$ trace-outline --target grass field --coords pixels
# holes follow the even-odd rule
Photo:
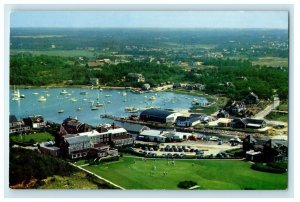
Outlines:
[[[54,140],[54,138],[50,133],[46,132],[43,132],[39,133],[35,133],[26,135],[14,135],[10,137],[13,141],[19,142],[26,143],[32,142],[32,140],[37,143],[48,141]]]
[[[288,111],[288,103],[285,101],[282,102],[281,101],[279,107],[278,105],[278,110],[283,111]]]
[[[276,189],[287,189],[287,174],[276,174],[268,173],[252,170],[250,167],[251,163],[238,160],[175,160],[175,166],[170,160],[169,162],[165,159],[151,159],[143,160],[140,158],[136,158],[127,156],[120,159],[119,161],[84,167],[84,168],[105,178],[127,189],[171,189],[169,190],[179,189],[177,186],[180,181],[190,180],[197,182],[201,189],[208,190],[232,190],[255,189],[271,190]]]
[[[288,114],[277,112],[272,112],[266,116],[266,119],[271,120],[277,121],[288,122]]]
[[[259,65],[263,66],[264,65],[274,67],[288,67],[288,58],[272,57],[260,57],[262,58],[258,58],[258,60],[253,61],[252,64],[255,65]]]
[[[25,53],[30,53],[34,55],[43,55],[41,54],[52,56],[70,57],[79,57],[79,56],[83,57],[83,56],[91,58],[95,57],[94,52],[87,50],[51,50],[39,51],[17,50],[11,50],[11,54]]]

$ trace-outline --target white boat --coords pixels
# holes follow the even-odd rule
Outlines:
[[[39,102],[43,102],[47,100],[44,96],[40,96],[38,100]]]
[[[77,99],[75,98],[71,98],[70,101],[73,102],[77,102]]]
[[[20,94],[19,89],[15,90],[15,88],[13,94],[12,92],[13,97],[12,100],[15,101],[19,101],[21,98]]]
[[[113,95],[105,95],[105,97],[111,97]]]
[[[57,112],[59,113],[63,113],[64,111],[65,110],[61,109]]]
[[[125,92],[123,92],[122,95],[125,96],[128,94]]]
[[[47,97],[51,96],[49,95],[51,94],[46,94]]]
[[[40,93],[35,92],[31,94],[35,95],[38,95]]]
[[[153,100],[151,101],[156,100],[156,97],[155,96],[151,96],[150,98],[149,96],[149,100]]]
[[[101,89],[100,87],[99,91],[103,91],[102,87]]]
[[[113,103],[109,100],[106,102],[109,104]]]
[[[75,110],[80,111],[83,109],[79,107]]]
[[[60,94],[61,95],[67,95],[68,93],[65,89],[61,91]]]
[[[127,107],[126,106],[125,111],[131,113],[135,113],[139,111],[139,109],[134,107]]]
[[[102,104],[99,102],[98,101],[95,105],[97,107],[101,107],[105,105],[103,104]]]

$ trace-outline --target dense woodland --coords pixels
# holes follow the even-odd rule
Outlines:
[[[235,99],[241,99],[253,91],[261,98],[268,99],[274,94],[273,90],[276,90],[281,99],[287,99],[288,93],[288,68],[275,68],[269,67],[253,66],[249,60],[220,59],[203,58],[204,65],[212,66],[211,68],[193,69],[190,71],[184,71],[180,66],[173,66],[169,67],[144,61],[140,62],[121,63],[117,65],[107,65],[95,70],[89,68],[85,65],[81,65],[77,63],[71,58],[55,56],[23,54],[20,54],[11,56],[10,73],[10,81],[11,85],[35,85],[60,84],[68,80],[73,80],[73,84],[88,84],[91,77],[99,78],[100,84],[111,86],[139,86],[142,84],[125,82],[127,74],[132,72],[141,73],[145,76],[145,80],[153,86],[159,85],[161,83],[169,81],[174,83],[181,82],[187,82],[198,83],[206,85],[206,92],[210,94],[224,94],[229,97]]]
[[[140,83],[129,83],[126,79],[127,73],[142,73],[148,83],[152,86],[156,86],[166,82],[174,83],[183,82],[198,83],[206,85],[206,94],[222,94],[233,99],[240,99],[252,91],[261,98],[270,99],[276,90],[281,99],[288,99],[288,67],[280,65],[275,68],[264,66],[253,66],[251,62],[262,57],[277,57],[281,59],[288,59],[288,30],[254,29],[91,29],[69,29],[63,28],[59,29],[47,28],[39,29],[11,28],[11,36],[10,85],[32,85],[36,86],[54,84],[62,84],[71,79],[74,84],[89,85],[89,79],[95,77],[99,79],[101,85],[118,86],[128,86],[141,87]],[[111,64],[107,64],[99,68],[93,69],[87,67],[87,62],[92,60],[107,58],[118,62]],[[81,58],[69,55],[60,55],[65,51],[78,51],[83,54]],[[49,56],[54,51],[61,51],[55,56]],[[40,51],[40,54],[28,53],[31,51]],[[199,61],[203,62],[203,66],[195,65]],[[150,58],[155,58],[154,62],[150,62]],[[91,56],[84,56],[84,52]]]

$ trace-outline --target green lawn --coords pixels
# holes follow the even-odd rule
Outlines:
[[[274,67],[279,67],[283,66],[284,67],[288,67],[288,58],[274,57],[261,57],[251,63],[254,65],[259,65],[263,66],[264,65]]]
[[[26,135],[27,134],[21,135],[14,135],[10,137],[13,141],[25,143],[28,143],[32,141],[32,140],[37,143],[48,141],[54,140],[54,136],[47,132],[41,132],[39,133],[34,133]]]
[[[284,113],[276,112],[272,112],[266,116],[266,119],[273,120],[277,121],[288,122],[288,114]]]
[[[128,157],[122,157],[119,161],[84,167],[89,170],[127,189],[178,189],[177,184],[181,181],[189,180],[197,182],[201,189],[210,190],[232,190],[255,189],[262,189],[266,190],[279,189],[287,189],[287,174],[276,174],[268,173],[252,170],[250,167],[251,163],[238,160],[175,160],[175,165],[165,159],[158,159],[154,160],[148,159],[145,161],[140,158]],[[164,172],[168,172],[165,176]]]
[[[24,52],[30,53],[34,55],[43,55],[41,54],[52,56],[72,57],[79,57],[79,56],[83,57],[83,56],[91,58],[95,57],[94,54],[94,52],[87,50],[46,50],[42,51],[34,50],[27,51],[29,50],[25,50],[13,49],[15,50],[11,50],[11,54],[25,53]]]

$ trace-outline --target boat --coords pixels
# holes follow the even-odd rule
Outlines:
[[[219,141],[221,139],[215,136],[213,136],[208,139],[211,141]]]
[[[31,94],[35,95],[38,95],[40,93],[35,92]]]
[[[40,96],[38,100],[39,102],[43,102],[47,100],[44,96]]]
[[[109,100],[106,102],[109,104],[113,103]]]
[[[61,91],[60,94],[61,95],[67,95],[68,93],[65,89]]]
[[[125,96],[128,94],[125,92],[123,92],[122,95]]]
[[[22,93],[20,96],[21,99],[24,99],[25,97],[24,93],[23,95]]]
[[[103,104],[102,104],[99,102],[98,101],[95,105],[97,107],[101,107],[105,105]]]
[[[99,91],[103,91],[102,87],[101,89],[100,87]]]
[[[71,98],[70,101],[72,102],[76,102],[78,100],[75,98]]]
[[[81,90],[80,95],[87,95],[87,92],[86,91],[82,91]]]
[[[63,113],[64,111],[65,110],[62,109],[58,110],[58,113]]]
[[[19,89],[15,90],[15,88],[13,94],[12,92],[13,97],[12,100],[15,101],[19,101],[21,98],[20,94]]]
[[[92,110],[99,110],[100,108],[96,106],[93,106],[92,104],[91,109]]]
[[[150,98],[149,96],[149,100],[156,100],[156,97],[155,96],[151,96]]]
[[[80,107],[79,107],[75,110],[80,111],[83,109]]]
[[[101,106],[100,105],[96,105],[101,103],[97,102],[95,105],[93,101],[91,107],[90,105],[91,110],[99,110]],[[102,106],[103,106],[103,105],[102,104]]]
[[[135,113],[139,111],[139,109],[134,107],[126,107],[125,110],[126,112],[131,113]]]
[[[113,95],[105,95],[105,97],[111,97]]]
[[[47,97],[51,96],[49,95],[51,94],[46,94]]]

